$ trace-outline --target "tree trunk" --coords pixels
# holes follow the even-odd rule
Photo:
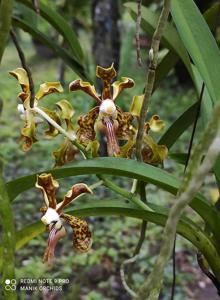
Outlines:
[[[94,35],[93,44],[93,52],[94,56],[95,64],[104,67],[109,67],[114,61],[114,66],[117,71],[119,67],[120,55],[120,34],[118,25],[118,21],[120,17],[119,9],[119,5],[117,0],[92,0],[92,8],[93,30],[93,37]]]

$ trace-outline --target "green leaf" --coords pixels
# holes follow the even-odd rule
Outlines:
[[[186,164],[188,154],[186,153],[169,153],[169,158],[170,158],[174,160],[178,163],[184,165]]]
[[[206,85],[210,95],[214,102],[220,99],[219,79],[220,69],[220,52],[217,45],[215,40],[208,26],[196,5],[192,0],[187,0],[181,1],[177,0],[173,0],[171,12],[176,26],[180,36],[184,44]]]
[[[179,57],[174,51],[170,50],[168,52],[163,58],[158,65],[156,69],[155,77],[154,90],[156,89],[159,84],[166,76],[172,69],[175,65],[179,59]]]
[[[77,37],[73,30],[63,17],[53,9],[44,1],[39,1],[40,15],[44,18],[62,35],[65,42],[69,45],[71,50],[71,54],[78,62],[82,63],[83,59],[83,52]],[[17,0],[17,2],[19,2],[25,5],[33,10],[35,10],[34,6],[33,1],[27,0]]]
[[[167,217],[168,211],[165,209],[155,205],[149,204],[154,211],[145,211],[138,208],[133,204],[122,201],[115,200],[99,201],[101,200],[96,201],[92,200],[92,201],[86,204],[79,204],[72,210],[67,210],[68,213],[77,217],[102,216],[125,216],[130,217],[137,218],[151,222],[164,227]],[[189,219],[183,216],[177,226],[177,232],[191,242],[195,247],[201,251],[207,260],[214,273],[219,276],[220,272],[220,259],[218,259],[218,254],[210,239],[208,237],[198,226]],[[29,242],[32,239],[41,233],[44,232],[45,228],[43,224],[38,222],[31,224],[16,233],[16,249],[19,249]],[[218,260],[218,263],[215,261]]]
[[[12,22],[15,27],[18,27],[29,33],[35,38],[37,39],[45,45],[49,47],[56,55],[63,59],[66,64],[73,69],[73,71],[77,73],[81,78],[85,80],[89,80],[88,76],[85,72],[85,70],[83,66],[79,63],[65,50],[41,32],[32,24],[31,25],[24,20],[17,17],[13,16]]]
[[[130,178],[135,178],[141,181],[151,183],[173,194],[176,194],[182,182],[167,172],[159,168],[133,160],[130,160],[122,158],[114,158],[106,157],[104,158],[99,158],[77,162],[74,163],[71,167],[49,170],[43,172],[50,173],[56,178],[63,178],[76,175],[93,174],[106,174],[129,177]],[[220,217],[218,213],[215,209],[202,195],[198,194],[192,201],[190,205],[205,221],[217,238],[219,237],[220,221]],[[12,201],[19,194],[34,186],[36,181],[36,174],[32,174],[7,183],[7,187],[10,198]]]
[[[196,102],[180,115],[171,125],[163,135],[159,141],[158,143],[162,145],[166,144],[167,148],[171,148],[177,140],[184,132],[194,121],[198,108],[198,102]]]

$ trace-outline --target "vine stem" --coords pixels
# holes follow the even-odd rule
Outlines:
[[[140,161],[141,159],[141,153],[142,143],[144,132],[144,126],[149,104],[149,101],[153,91],[155,79],[155,73],[157,65],[158,59],[158,55],[160,43],[167,21],[169,15],[171,3],[171,0],[164,0],[163,8],[162,9],[158,22],[157,26],[152,39],[151,48],[149,52],[149,65],[146,82],[145,89],[144,97],[141,110],[138,130],[136,142],[136,156],[137,156]]]
[[[220,121],[219,117],[220,113],[220,104],[218,103],[213,110],[213,115],[202,137],[195,147],[186,172],[184,177],[182,186],[179,190],[177,199],[171,208],[169,214],[164,230],[162,244],[160,252],[154,266],[153,270],[139,290],[136,297],[133,299],[138,300],[144,299],[157,300],[162,286],[164,269],[171,255],[175,237],[177,225],[185,207],[189,204],[200,188],[206,175],[210,172],[220,152]],[[207,153],[202,163],[201,162],[202,157],[207,150]]]

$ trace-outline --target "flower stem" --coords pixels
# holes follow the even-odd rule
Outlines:
[[[32,110],[33,111],[37,113],[42,116],[45,120],[53,126],[61,133],[69,139],[82,153],[84,157],[87,157],[87,152],[85,148],[80,144],[76,141],[76,135],[70,134],[63,128],[51,118],[50,117],[50,116],[38,107],[35,106]]]

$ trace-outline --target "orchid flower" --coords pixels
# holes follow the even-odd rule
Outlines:
[[[84,115],[79,118],[78,122],[79,128],[77,132],[77,136],[80,142],[86,145],[95,140],[97,131],[98,131],[105,135],[107,139],[107,148],[109,156],[116,156],[120,155],[120,148],[118,144],[118,139],[129,140],[132,134],[130,130],[130,125],[133,119],[132,115],[129,113],[123,112],[120,108],[115,105],[115,101],[124,88],[130,88],[134,86],[134,81],[131,79],[126,77],[122,77],[121,80],[116,81],[111,85],[112,80],[117,74],[112,64],[110,68],[103,68],[97,65],[96,72],[96,76],[102,80],[103,84],[103,88],[101,97],[96,91],[95,87],[88,82],[84,82],[78,79],[70,83],[69,87],[70,91],[82,90],[96,100],[97,106]]]
[[[24,151],[28,151],[37,140],[36,133],[36,125],[41,122],[43,122],[43,119],[36,117],[36,113],[31,109],[30,104],[30,97],[31,97],[29,81],[26,70],[22,68],[17,68],[9,73],[17,79],[22,88],[22,92],[18,96],[23,103],[18,105],[18,110],[22,115],[23,120],[24,119],[25,123],[24,127],[21,131],[21,139],[24,142],[22,147]],[[59,92],[63,92],[63,88],[59,82],[46,82],[41,84],[39,89],[35,96],[34,103],[34,107],[38,106],[38,102],[45,96],[52,93]],[[45,108],[41,108],[57,123],[60,124],[59,116],[56,113]],[[58,133],[57,129],[50,124],[49,125],[49,130],[45,131],[45,134],[47,137],[56,136]]]
[[[75,112],[70,103],[64,99],[56,103],[57,111],[52,111],[47,108],[39,106],[39,101],[45,96],[55,92],[59,93],[63,92],[63,88],[59,82],[46,82],[40,85],[40,88],[35,96],[33,109],[30,106],[30,97],[31,97],[29,81],[26,70],[22,68],[18,68],[9,73],[16,78],[21,85],[22,91],[18,96],[22,102],[22,104],[18,104],[18,110],[21,114],[21,118],[26,122],[21,132],[21,138],[24,142],[22,147],[24,151],[28,151],[37,140],[36,133],[36,128],[39,123],[43,123],[45,119],[50,128],[44,132],[45,136],[50,139],[58,135],[59,132],[63,132],[66,136],[58,149],[53,152],[53,155],[55,159],[55,167],[64,165],[64,164],[73,160],[78,151],[71,142],[76,136],[71,120]],[[61,127],[62,119],[66,125],[66,130]]]
[[[163,122],[158,115],[154,115],[146,122],[145,123],[145,129],[143,138],[142,151],[141,150],[143,162],[150,164],[156,165],[158,164],[162,164],[165,158],[167,157],[168,151],[167,147],[164,145],[159,145],[150,134],[150,132],[152,132],[159,133],[165,126],[164,120]],[[134,96],[133,99],[130,110],[131,114],[136,118],[138,123],[140,114],[143,99],[143,95],[139,95],[141,96]],[[133,127],[133,149],[135,145],[135,141],[137,133],[137,129]]]
[[[58,241],[66,235],[66,231],[63,223],[66,222],[72,227],[73,231],[73,245],[74,249],[80,252],[88,252],[91,247],[92,243],[92,237],[91,232],[86,221],[80,219],[71,215],[63,213],[62,210],[73,201],[74,201],[81,195],[85,193],[93,193],[86,184],[82,183],[75,184],[71,188],[66,194],[61,202],[57,204],[56,197],[56,191],[59,187],[59,183],[55,180],[51,174],[43,173],[37,177],[36,187],[42,191],[46,206],[41,208],[41,212],[43,213],[41,220],[46,226],[49,231],[48,245],[45,251],[43,261],[49,263],[47,264],[52,265],[54,260],[55,254],[54,254],[56,245]]]

